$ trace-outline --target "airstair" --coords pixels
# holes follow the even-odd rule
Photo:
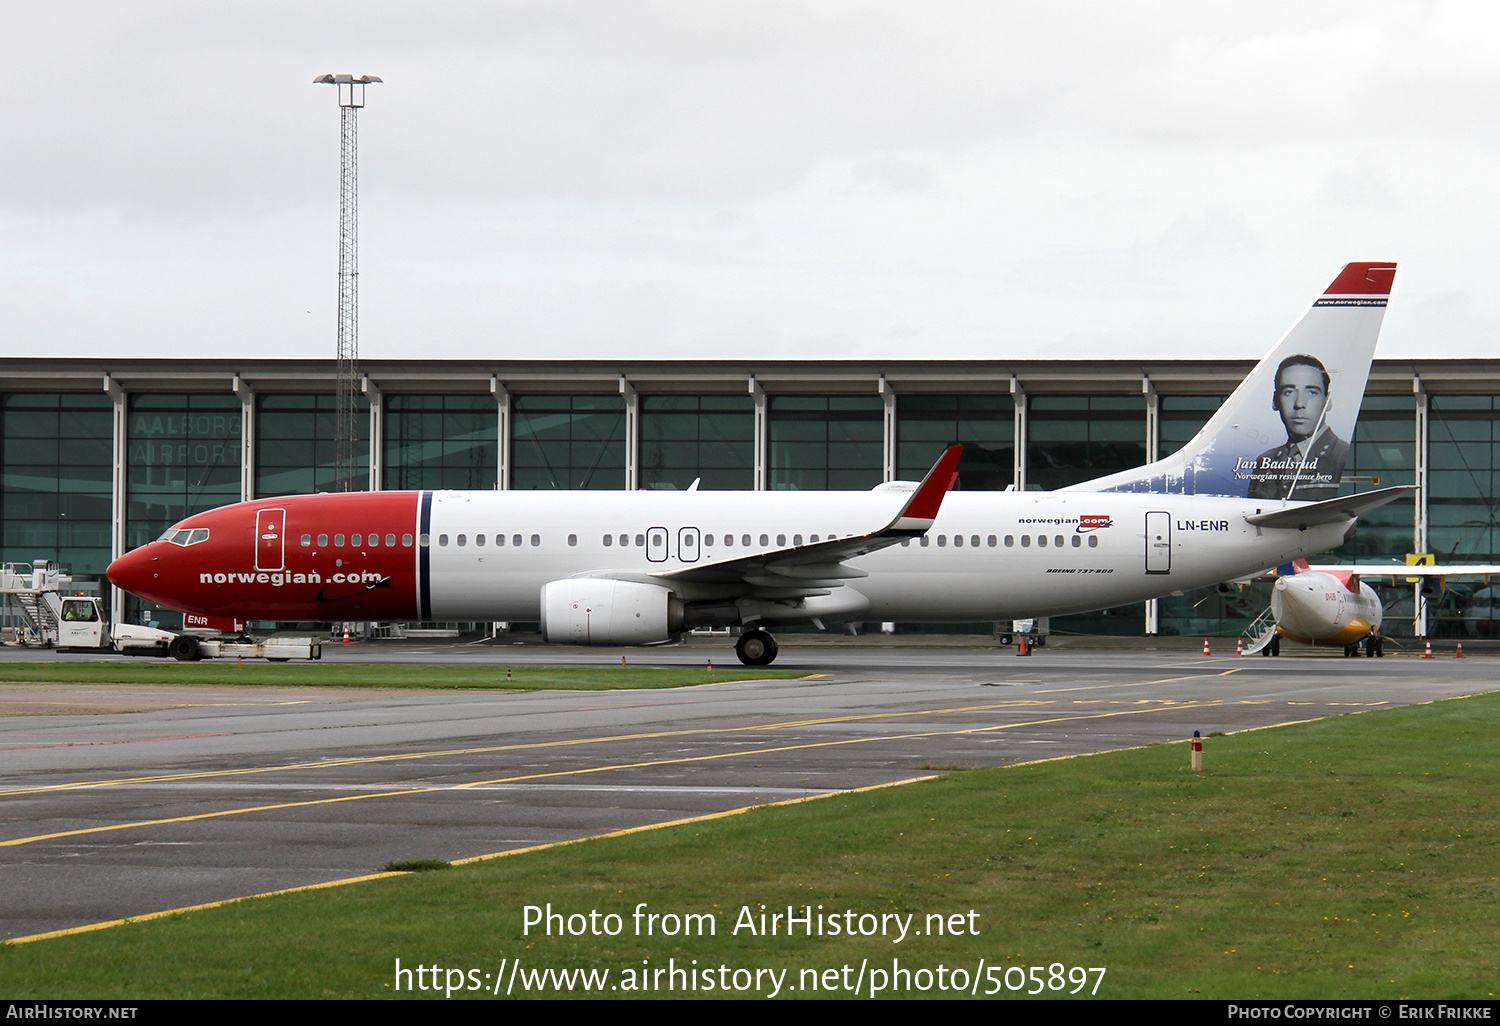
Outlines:
[[[71,578],[60,573],[56,565],[47,560],[36,560],[33,564],[11,563],[0,565],[0,600],[4,605],[5,618],[14,625],[16,643],[24,647],[35,645],[50,647],[56,645],[58,623],[54,610],[41,598],[44,591],[55,591],[71,583]]]
[[[1244,650],[1245,655],[1255,654],[1265,648],[1277,635],[1277,628],[1275,619],[1269,606],[1249,626],[1244,633],[1251,640]]]

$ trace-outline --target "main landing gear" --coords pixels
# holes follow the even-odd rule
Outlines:
[[[771,634],[757,628],[743,632],[737,641],[735,649],[738,659],[747,666],[768,666],[774,661],[778,653],[778,644]]]

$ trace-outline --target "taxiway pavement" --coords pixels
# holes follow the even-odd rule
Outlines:
[[[1008,650],[838,648],[784,650],[776,669],[798,668],[817,677],[652,691],[489,693],[275,688],[139,688],[102,695],[141,711],[21,716],[52,689],[101,689],[101,685],[1,685],[0,744],[0,937],[15,938],[207,902],[371,874],[391,861],[418,858],[458,859],[971,767],[1009,764],[1252,728],[1494,690],[1494,659],[1233,658],[1152,652],[1042,650],[1025,660]],[[403,649],[400,662],[619,665],[620,652],[434,646]],[[701,650],[629,650],[632,666],[701,662]],[[338,661],[391,661],[369,645],[332,652]]]

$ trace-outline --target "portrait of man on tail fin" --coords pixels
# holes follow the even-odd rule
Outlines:
[[[1260,453],[1250,474],[1249,498],[1316,501],[1335,497],[1349,449],[1348,443],[1326,426],[1328,410],[1330,377],[1323,363],[1312,355],[1298,354],[1283,359],[1276,371],[1272,406],[1279,416],[1287,434],[1286,444]]]

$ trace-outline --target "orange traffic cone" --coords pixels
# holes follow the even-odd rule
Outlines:
[[[1208,638],[1205,637],[1203,646],[1202,655],[1205,656],[1210,656],[1211,654]]]
[[[1239,637],[1237,640],[1236,652],[1237,656],[1243,657],[1245,653],[1244,650],[1243,637]]]
[[[1456,646],[1455,658],[1464,658],[1461,641]]]
[[[342,644],[347,644],[351,643],[351,640],[349,628],[349,624],[345,621]]]
[[[1433,655],[1431,642],[1429,638],[1426,643],[1423,658],[1432,659]]]
[[[1017,656],[1030,656],[1030,651],[1027,644],[1027,640],[1025,635],[1019,635],[1018,642]]]

